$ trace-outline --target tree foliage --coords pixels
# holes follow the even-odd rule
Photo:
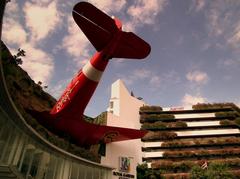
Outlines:
[[[207,176],[204,169],[203,170],[200,166],[196,165],[197,166],[192,167],[190,175],[191,177],[191,179],[207,179]]]
[[[13,55],[13,59],[14,59],[16,64],[18,65],[22,65],[23,62],[21,57],[27,56],[26,55],[26,53],[23,49],[19,48],[17,54],[15,55]]]
[[[158,170],[149,169],[146,163],[142,163],[144,164],[139,164],[137,167],[137,179],[160,179],[162,178],[161,175],[160,171]]]
[[[191,171],[190,176],[191,179],[231,179],[235,177],[230,173],[228,168],[226,164],[218,163],[211,163],[207,169],[203,169],[199,166],[196,166],[192,167]]]

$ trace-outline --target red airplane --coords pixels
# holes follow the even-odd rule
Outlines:
[[[34,115],[42,124],[53,129],[55,131],[59,133],[66,133],[72,137],[79,145],[90,145],[102,142],[106,143],[139,138],[143,137],[146,133],[146,131],[125,128],[106,126],[97,125],[89,123],[83,120],[83,113],[98,84],[103,73],[108,63],[111,58],[128,58],[141,59],[146,57],[150,52],[150,45],[131,32],[126,32],[122,31],[122,23],[116,18],[112,18],[107,15],[89,3],[85,2],[80,2],[74,6],[72,13],[74,20],[90,41],[97,51],[90,61],[82,68],[69,84],[64,92],[53,108],[50,112],[39,112]]]

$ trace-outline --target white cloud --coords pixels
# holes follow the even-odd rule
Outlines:
[[[219,15],[220,11],[219,13],[216,9],[211,9],[209,15],[208,14],[209,24],[210,34],[213,35],[218,36],[222,34],[224,29],[223,28],[221,25],[221,22],[218,21],[220,21],[219,19],[220,13]]]
[[[190,7],[189,11],[193,11],[193,10],[197,12],[201,11],[205,6],[206,5],[206,1],[204,0],[192,0],[192,3]]]
[[[211,46],[211,43],[207,42],[203,44],[201,50],[204,51],[209,50],[207,49],[211,48],[212,44]]]
[[[55,0],[47,5],[44,6],[36,3],[26,2],[23,9],[25,16],[26,25],[30,31],[31,39],[31,41],[40,43],[39,42],[39,40],[41,40],[49,36],[49,34],[50,34],[58,28],[55,28],[61,24],[60,15],[59,11],[57,9],[57,5]]]
[[[40,81],[47,85],[50,81],[54,68],[53,58],[47,53],[40,49],[33,43],[28,40],[32,39],[31,35],[39,34],[39,31],[34,32],[34,28],[36,28],[33,23],[35,22],[28,21],[28,25],[32,24],[31,34],[27,34],[28,28],[21,24],[20,23],[21,9],[17,1],[14,0],[7,4],[6,11],[6,15],[4,19],[3,30],[3,41],[6,42],[12,53],[15,54],[16,49],[12,48],[14,45],[21,48],[26,51],[26,57],[21,58],[23,61],[22,68],[28,72],[32,79],[36,81],[36,82]],[[41,9],[44,7],[37,7],[36,3],[34,5],[26,1],[24,8],[25,13],[26,11],[26,21],[29,17],[32,21],[34,16],[35,16],[41,12],[43,16],[50,15],[45,21],[47,22],[37,22],[35,23],[43,24],[41,28],[45,28],[46,32],[44,33],[49,33],[54,25],[48,21],[52,20],[51,12],[49,15],[48,11],[54,10],[53,4],[50,4],[49,7],[44,10]],[[50,24],[50,29],[46,26]],[[43,38],[43,34],[41,37]]]
[[[118,75],[120,79],[121,78],[127,85],[129,85],[134,84],[132,83],[139,81],[148,79],[147,80],[147,81],[151,80],[151,79],[153,75],[151,71],[144,69],[137,69],[133,71],[132,70],[131,74],[127,75],[128,76],[124,75]]]
[[[137,79],[142,79],[149,78],[151,75],[152,74],[151,71],[144,69],[136,69],[135,71],[134,69],[133,76]]]
[[[80,67],[87,62],[91,55],[90,54],[90,43],[86,36],[82,33],[80,29],[77,25],[73,20],[71,16],[68,20],[68,35],[66,35],[63,39],[62,44],[62,48],[66,50],[68,54],[72,56],[75,59],[73,59],[76,63],[78,67]]]
[[[21,45],[19,44],[25,43],[27,39],[27,34],[22,25],[12,18],[8,18],[8,17],[4,19],[3,31],[2,38],[3,36],[3,41],[9,44],[13,44],[19,46]]]
[[[116,1],[110,0],[103,0],[99,1],[93,0],[89,0],[87,1],[91,3],[95,6],[103,11],[107,13],[112,12],[119,12],[126,4],[126,0],[114,0]]]
[[[140,84],[144,84],[144,85],[149,87],[149,90],[154,91],[162,89],[165,89],[180,82],[180,78],[176,72],[174,71],[169,71],[168,73],[160,74],[155,71],[144,69],[136,69],[130,73],[122,75],[123,74],[118,75],[118,78],[122,79],[127,85],[131,85],[133,84],[135,85]]]
[[[30,0],[34,3],[36,3],[40,5],[43,5],[46,4],[44,5],[48,4],[54,0]]]
[[[236,66],[240,65],[240,59],[235,60],[231,59],[227,59],[223,61],[223,65],[226,66]]]
[[[167,1],[165,0],[147,0],[149,1],[142,0],[138,0],[140,1],[135,1],[132,6],[129,7],[127,11],[128,15],[130,15],[130,20],[127,24],[126,27],[131,29],[129,30],[134,30],[134,28],[148,24],[150,25],[155,23],[157,15],[163,10],[167,3]]]
[[[220,1],[209,1],[209,5],[207,9],[205,11],[205,15],[207,19],[207,23],[206,23],[208,31],[209,31],[209,36],[214,37],[218,37],[218,39],[221,39],[221,42],[225,48],[228,46],[236,50],[240,50],[240,23],[239,19],[240,13],[239,9],[240,7],[240,1],[228,0],[224,0]]]
[[[6,4],[5,14],[7,14],[7,16],[11,16],[11,18],[15,18],[15,19],[19,16],[17,15],[19,12],[19,6],[16,0],[11,0],[11,2]]]
[[[207,101],[207,99],[202,97],[203,96],[197,95],[198,96],[193,96],[189,94],[185,94],[181,101],[183,106],[191,106],[198,103],[206,103]]]
[[[52,85],[51,83],[51,87],[46,90],[49,90],[49,93],[53,95],[56,99],[59,99],[60,97],[63,93],[68,84],[71,80],[70,78],[68,79],[63,79],[57,82],[57,84]]]
[[[43,51],[34,47],[32,44],[25,44],[21,47],[26,51],[26,57],[23,58],[23,62],[22,67],[28,72],[32,79],[36,82],[40,81],[47,85],[50,82],[52,74],[53,74],[54,66],[53,60],[50,56],[50,55]]]
[[[228,40],[229,41],[227,42],[235,48],[240,48],[240,20],[237,25],[236,23],[236,25],[235,30],[233,32],[231,36]]]
[[[19,6],[15,0],[10,1],[12,2],[6,4],[5,16],[3,20],[3,28],[2,37],[3,41],[9,44],[20,46],[20,44],[25,43],[27,39],[27,34],[23,26],[19,22],[19,11],[20,7]]]
[[[150,82],[149,83],[156,88],[160,87],[161,83],[162,85],[162,80],[160,76],[154,75],[156,76],[152,76],[150,79]]]
[[[189,81],[194,82],[198,84],[203,84],[207,83],[208,79],[209,79],[207,73],[201,71],[195,70],[197,71],[191,71],[188,73],[187,73],[186,77]]]

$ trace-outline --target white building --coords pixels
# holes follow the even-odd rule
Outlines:
[[[112,84],[111,93],[111,97],[107,114],[107,125],[111,126],[140,129],[143,124],[140,123],[140,117],[155,114],[159,115],[164,114],[172,115],[173,117],[172,121],[159,119],[155,121],[160,121],[167,127],[164,129],[146,129],[152,132],[176,133],[174,139],[159,139],[150,139],[144,139],[143,142],[139,139],[116,142],[111,143],[106,145],[105,157],[101,157],[101,164],[111,166],[115,168],[112,173],[112,179],[120,179],[137,178],[136,173],[136,169],[137,165],[146,162],[149,168],[161,169],[162,165],[156,165],[156,162],[175,162],[180,164],[181,160],[194,163],[194,161],[203,160],[207,161],[211,159],[205,154],[203,156],[202,147],[206,148],[206,152],[211,153],[216,152],[215,157],[210,160],[212,161],[217,160],[225,160],[227,156],[229,161],[236,159],[231,154],[225,156],[221,153],[223,147],[227,150],[233,146],[236,150],[235,153],[237,153],[239,149],[237,149],[238,141],[237,137],[240,136],[240,132],[239,127],[234,124],[234,117],[215,115],[219,112],[234,113],[235,109],[231,106],[218,107],[213,104],[212,108],[200,109],[195,109],[191,107],[178,107],[164,108],[158,111],[140,111],[140,107],[145,105],[144,101],[138,99],[129,93],[121,80],[119,80]],[[182,171],[180,170],[176,172],[171,170],[172,166],[168,166],[169,171],[164,176],[174,177],[178,175],[180,176],[184,174],[187,175],[190,169],[187,171]],[[196,153],[197,157],[184,155],[184,160],[180,157],[187,149],[190,149]],[[185,143],[186,146],[175,147],[170,145],[166,147],[166,144],[173,141]],[[176,125],[180,122],[185,123],[185,127]],[[228,122],[228,125],[221,124],[222,121]],[[228,140],[232,139],[236,140],[230,144]],[[218,138],[227,143],[219,143]],[[154,123],[154,122],[147,121],[145,122]]]
[[[141,125],[139,121],[139,108],[144,105],[144,102],[131,95],[126,88],[121,80],[117,80],[116,82],[112,84],[111,93],[110,105],[108,109],[107,118],[107,125],[112,126],[129,128],[136,129],[140,129]],[[142,163],[142,154],[141,150],[142,144],[141,139],[133,139],[135,140],[130,140],[118,142],[114,142],[106,145],[106,156],[101,158],[101,164],[106,164],[111,166],[115,168],[113,172],[113,179],[124,178],[136,178],[136,167],[138,163]]]

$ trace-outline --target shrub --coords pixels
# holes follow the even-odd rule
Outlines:
[[[173,139],[177,137],[177,134],[173,132],[160,132],[162,131],[152,132],[151,131],[147,133],[142,139],[143,141],[152,140],[165,140],[169,139],[167,140]]]
[[[207,176],[204,169],[203,170],[200,166],[196,165],[197,166],[193,166],[190,173],[190,178],[193,179],[207,179]]]
[[[207,160],[201,160],[183,161],[179,161],[163,160],[160,160],[152,162],[152,168],[155,169],[160,169],[161,171],[165,171],[165,173],[176,172],[189,172],[194,168],[197,166],[202,166],[202,164]],[[240,159],[238,158],[229,158],[225,159],[219,159],[209,160],[208,163],[209,169],[211,165],[215,165],[224,164],[229,168],[236,168],[240,167]],[[183,167],[180,166],[184,165],[183,166]],[[180,171],[183,170],[185,171]]]
[[[143,106],[141,107],[140,108],[140,112],[151,112],[162,111],[162,107],[158,106]]]
[[[234,121],[236,125],[240,126],[240,117],[239,117],[234,120]]]
[[[226,119],[227,120],[222,120],[220,121],[220,125],[227,126],[236,124],[234,122]]]
[[[211,103],[213,104],[209,103],[199,103],[197,104],[192,106],[193,109],[198,110],[214,109],[229,108],[239,108],[233,103]]]
[[[237,112],[233,111],[228,111],[230,112],[216,112],[215,115],[216,117],[223,118],[235,118],[239,116]]]
[[[233,176],[229,171],[229,169],[227,165],[222,163],[210,163],[208,169],[206,170],[206,174],[207,178],[212,179],[212,178],[217,179],[232,179],[233,177]]]
[[[223,138],[213,138],[195,139],[190,140],[182,139],[176,140],[163,142],[161,146],[164,147],[182,147],[193,146],[210,145],[217,145],[234,144],[240,144],[240,138],[238,137],[225,137]]]
[[[166,122],[156,121],[158,122],[151,123],[147,122],[143,123],[141,129],[151,130],[155,130],[153,129],[158,130],[156,129],[160,130],[163,130],[169,128],[186,128],[187,126],[186,122],[179,122],[181,121],[175,122]]]
[[[149,122],[164,121],[173,121],[171,120],[175,119],[174,115],[170,114],[143,114],[142,116],[141,114],[140,122]]]
[[[158,121],[159,122],[149,123],[144,123],[141,128],[144,129],[166,129],[167,128],[166,123],[165,123]]]
[[[190,157],[205,157],[220,156],[224,156],[235,155],[239,155],[240,153],[240,149],[236,149],[232,148],[233,149],[224,149],[206,150],[197,150],[187,151],[189,150],[181,151],[168,151],[163,153],[163,157],[168,158],[174,158],[185,157],[183,158]]]
[[[146,163],[142,163],[144,164],[138,164],[137,169],[137,179],[161,179],[161,177],[162,179],[161,174],[159,170],[153,170],[148,168]]]
[[[187,127],[187,123],[185,122],[177,121],[176,123],[176,127],[182,128],[186,128]]]

